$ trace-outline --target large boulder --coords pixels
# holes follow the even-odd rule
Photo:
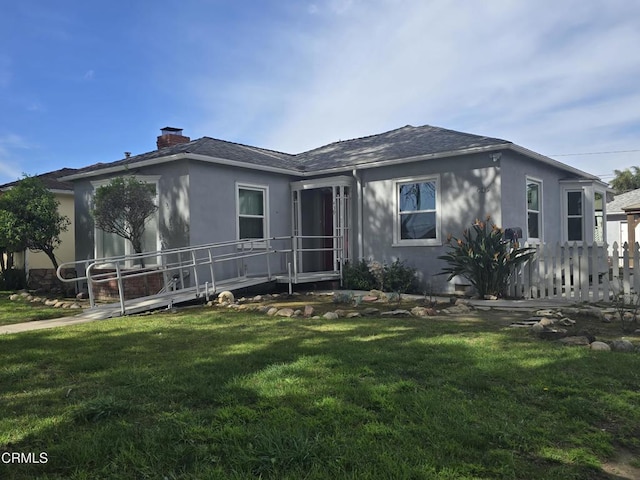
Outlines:
[[[632,342],[628,340],[624,339],[618,339],[620,340],[615,340],[610,343],[611,348],[613,351],[630,352],[634,352],[635,348]]]

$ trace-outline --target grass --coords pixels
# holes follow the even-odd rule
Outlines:
[[[9,300],[9,296],[15,292],[5,291],[0,291],[0,326],[26,322],[56,318],[79,313],[79,311],[75,311],[63,310],[59,308],[48,307],[44,306],[40,303],[34,304],[21,299],[17,300]]]
[[[47,452],[46,464],[0,464],[0,479],[87,479],[92,478],[243,479],[247,478],[302,479],[347,478],[474,479],[615,479],[599,467],[619,450],[640,454],[640,355],[590,351],[532,339],[524,330],[508,328],[489,311],[467,319],[363,318],[334,320],[288,319],[199,308],[168,314],[115,319],[73,327],[1,336],[0,392],[0,452]]]

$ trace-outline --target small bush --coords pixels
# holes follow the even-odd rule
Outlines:
[[[385,266],[384,275],[385,279],[384,282],[385,288],[389,291],[400,293],[418,293],[418,285],[415,268],[406,265],[403,261],[395,260],[391,265]]]
[[[418,285],[415,269],[407,265],[402,261],[396,260],[390,265],[383,264],[374,261],[368,262],[362,260],[353,264],[348,262],[344,265],[343,272],[343,284],[346,289],[361,290],[365,290],[380,289],[384,291],[389,291],[401,293],[418,293]]]
[[[359,290],[370,290],[376,288],[376,281],[369,269],[368,263],[361,259],[359,262],[354,263],[348,262],[344,264],[343,271],[343,284],[346,289]]]

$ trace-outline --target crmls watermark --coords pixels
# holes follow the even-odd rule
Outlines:
[[[0,463],[7,464],[46,464],[49,460],[47,452],[41,452],[37,453],[31,452],[27,453],[21,452],[2,452],[0,455]]]

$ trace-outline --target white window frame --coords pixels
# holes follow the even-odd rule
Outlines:
[[[587,229],[586,231],[587,192],[581,188],[567,188],[563,190],[563,207],[564,205],[563,214],[563,240],[570,242],[583,243],[585,240]],[[568,197],[569,193],[581,193],[581,215],[569,215],[569,204]],[[569,218],[580,218],[582,228],[580,240],[569,239]]]
[[[135,175],[132,177],[141,182],[148,184],[153,184],[156,192],[154,202],[159,206],[159,175]],[[102,243],[102,235],[103,231],[94,225],[94,258],[104,258],[103,255],[98,256],[99,252],[104,252],[104,247]],[[156,232],[156,236],[155,240],[156,246],[155,250],[161,250],[160,237],[160,227],[159,229],[160,219],[159,208],[155,212],[157,225]],[[91,181],[91,183],[93,190],[92,197],[96,189],[110,184],[113,178]],[[131,242],[123,238],[125,248],[124,255],[130,255],[134,253]]]
[[[393,246],[403,247],[406,246],[442,246],[441,223],[441,217],[442,213],[441,206],[440,175],[429,175],[427,176],[412,177],[393,179],[393,209],[394,215],[393,238]],[[435,203],[436,231],[436,237],[432,239],[401,239],[401,220],[399,195],[401,186],[406,184],[417,183],[425,183],[430,182],[435,184],[436,199]],[[421,210],[414,213],[427,213],[435,210]]]
[[[236,204],[236,239],[241,241],[240,234],[240,220],[241,216],[240,211],[240,190],[250,190],[262,192],[263,197],[263,216],[254,216],[242,215],[242,217],[253,218],[263,218],[263,239],[246,239],[253,241],[253,246],[259,248],[266,248],[266,239],[270,238],[269,231],[270,220],[269,215],[269,185],[262,185],[236,182],[236,192],[235,196]]]
[[[544,237],[543,204],[543,180],[531,176],[527,176],[525,182],[525,204],[526,216],[525,214],[526,223],[527,241],[531,243],[539,243],[543,242]],[[538,185],[538,210],[529,210],[528,193],[528,186],[530,183],[534,183]],[[538,237],[529,237],[529,226],[528,221],[529,213],[538,213]]]

